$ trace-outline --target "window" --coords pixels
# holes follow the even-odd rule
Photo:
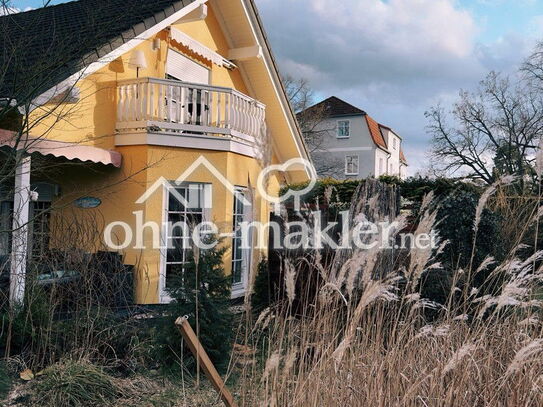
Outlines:
[[[0,256],[8,256],[11,252],[11,237],[12,223],[13,205],[13,201],[2,201],[0,204]],[[1,263],[0,268],[1,270],[2,265]]]
[[[29,241],[29,253],[33,259],[37,259],[46,254],[49,249],[50,233],[50,217],[51,203],[49,202],[37,201],[39,202],[32,202],[30,209]]]
[[[234,195],[233,214],[233,230],[232,253],[232,283],[234,286],[239,285],[243,285],[246,268],[246,254],[247,249],[243,250],[242,247],[242,236],[241,223],[245,220],[246,212],[246,207],[243,202],[246,198],[246,190],[243,188],[236,188]]]
[[[379,158],[379,174],[377,175],[383,175],[384,171],[384,162],[383,158]]]
[[[50,227],[51,209],[51,202],[55,194],[55,189],[53,185],[47,183],[39,182],[32,184],[31,189],[38,193],[38,201],[29,202],[28,240],[27,245],[29,259],[38,259],[46,255],[49,250],[51,235]],[[14,208],[12,187],[4,186],[0,185],[0,257],[9,257],[12,249],[12,244],[13,214]]]
[[[344,121],[338,121],[337,124],[337,138],[349,138],[350,136],[350,121],[346,120],[342,120]]]
[[[210,118],[209,114],[210,96],[209,92],[199,89],[184,89],[180,93],[164,91],[166,109],[170,109],[170,116],[173,122],[181,121],[183,123],[197,125],[208,125]],[[210,79],[211,71],[193,60],[172,49],[168,49],[166,64],[166,78],[191,83],[202,84],[206,85],[210,84]],[[171,106],[167,103],[171,98]]]
[[[346,156],[345,159],[345,174],[348,175],[358,175],[359,173],[359,157],[357,156]]]
[[[393,164],[391,163],[389,167],[389,175],[393,175]]]
[[[393,149],[396,150],[397,148],[397,138],[394,137],[393,140]]]
[[[186,266],[189,262],[192,254],[192,240],[191,236],[195,226],[206,220],[207,209],[211,200],[211,185],[207,184],[188,183],[181,186],[172,186],[168,187],[167,216],[168,227],[166,239],[167,246],[166,257],[165,280],[164,287],[166,288],[175,281],[183,278]]]

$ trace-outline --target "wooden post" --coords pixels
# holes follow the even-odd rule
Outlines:
[[[227,388],[204,349],[188,321],[188,316],[176,318],[175,324],[186,341],[189,348],[198,361],[207,378],[209,379],[213,386],[220,395],[222,400],[227,407],[236,407],[233,397]]]

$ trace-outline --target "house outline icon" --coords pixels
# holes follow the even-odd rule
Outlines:
[[[136,204],[143,204],[160,188],[171,186],[181,186],[193,172],[201,166],[204,166],[233,196],[237,189],[231,182],[227,180],[221,172],[208,160],[203,156],[201,156],[191,164],[173,183],[162,176],[157,179],[136,201]],[[180,203],[187,207],[191,207],[189,203],[175,188],[170,191]],[[241,195],[241,200],[245,206],[251,206],[251,202],[243,195]]]

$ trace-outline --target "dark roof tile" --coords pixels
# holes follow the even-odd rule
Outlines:
[[[317,104],[310,107],[299,114],[302,115],[306,113],[310,113],[313,111],[317,111],[322,109],[325,114],[331,117],[343,116],[356,115],[363,115],[366,113],[364,111],[334,96],[332,96]]]
[[[135,33],[140,33],[149,28],[149,23],[153,25],[192,2],[192,0],[79,0],[15,14],[0,17],[0,33],[2,37],[0,49],[0,97],[14,97],[20,102],[34,98],[118,46],[120,41],[125,42],[135,37]]]

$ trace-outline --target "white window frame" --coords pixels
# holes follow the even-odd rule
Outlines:
[[[359,155],[346,155],[345,158],[345,175],[358,175],[360,171],[359,166]],[[356,172],[352,171],[353,172],[349,172],[348,168],[349,164],[348,160],[355,158],[356,158]],[[354,161],[352,164],[354,165]]]
[[[203,222],[209,221],[211,217],[212,193],[212,184],[200,182],[187,182],[177,185],[173,182],[169,182],[163,189],[163,205],[162,228],[160,254],[160,271],[158,288],[159,292],[159,302],[163,304],[171,303],[172,299],[166,289],[166,280],[167,266],[177,262],[168,262],[168,245],[170,237],[169,223],[168,225],[169,214],[174,212],[169,210],[169,195],[171,190],[178,188],[189,188],[193,186],[203,187],[203,207],[201,213]],[[185,208],[184,213],[188,213],[187,208]]]
[[[338,120],[337,123],[336,138],[341,139],[346,139],[350,138],[351,122],[350,120]],[[340,133],[340,123],[347,123],[348,136],[341,136]]]
[[[232,298],[238,298],[244,295],[248,284],[249,275],[252,259],[252,249],[241,249],[240,253],[237,252],[235,244],[235,239],[241,239],[244,237],[240,236],[236,237],[236,226],[240,224],[236,222],[236,216],[241,216],[241,222],[252,222],[252,203],[243,204],[243,211],[241,214],[237,205],[244,200],[242,199],[236,199],[236,194],[243,194],[242,196],[245,200],[249,199],[248,187],[236,186],[233,198],[233,206],[232,210],[233,220],[232,226],[233,228],[232,241],[231,277],[233,280],[234,274],[234,263],[237,262],[241,264],[241,280],[237,282],[232,281]],[[252,227],[249,230],[248,242],[252,242]]]

